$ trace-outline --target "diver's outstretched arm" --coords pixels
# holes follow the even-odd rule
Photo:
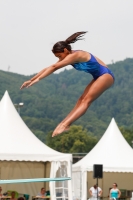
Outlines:
[[[29,80],[23,83],[21,87],[19,88],[22,89],[25,87],[27,87],[27,88],[38,82],[40,82],[38,81],[45,77],[49,75],[55,71],[54,65],[53,65],[49,67],[44,69],[41,71],[39,73]],[[46,74],[45,75],[45,76],[42,75]]]
[[[65,57],[63,60],[59,61],[56,63],[46,68],[39,72],[39,73],[29,80],[23,83],[21,87],[19,88],[22,89],[26,87],[29,87],[38,82],[42,79],[48,76],[57,70],[73,63],[76,62],[79,57],[78,53],[73,53],[75,54],[71,54]]]

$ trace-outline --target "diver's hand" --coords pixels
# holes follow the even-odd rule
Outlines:
[[[32,81],[30,80],[26,81],[25,81],[20,88],[21,89],[22,89],[28,86]]]

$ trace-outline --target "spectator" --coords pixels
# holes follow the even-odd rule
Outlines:
[[[15,198],[16,193],[17,192],[13,191],[11,193],[11,199],[9,200],[17,200],[16,196]]]
[[[45,197],[46,196],[46,192],[45,188],[41,188],[41,190],[39,194],[37,196],[41,197]]]
[[[116,187],[118,187],[117,183],[115,183],[114,182],[113,187],[110,191],[110,198],[115,198],[116,199],[120,198],[121,194],[120,190]]]
[[[2,194],[2,187],[0,185],[0,200],[3,196],[4,198],[4,194]]]
[[[97,186],[97,184],[94,185],[94,186],[89,189],[89,192],[91,196],[91,198],[95,198],[96,200],[96,198],[101,196],[102,192],[102,189],[101,188]],[[97,194],[98,192],[98,196]]]

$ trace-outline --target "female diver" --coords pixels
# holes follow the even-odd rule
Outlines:
[[[86,71],[84,72],[89,73],[93,76],[93,80],[88,84],[80,98],[78,100],[75,106],[72,110],[67,116],[55,129],[52,135],[52,137],[53,137],[66,131],[69,130],[70,125],[79,118],[83,115],[84,115],[88,108],[94,100],[98,98],[102,93],[113,85],[114,81],[114,77],[113,73],[109,70],[105,63],[100,60],[100,59],[88,52],[80,50],[72,50],[71,46],[70,44],[82,39],[82,36],[87,32],[78,32],[72,35],[64,41],[60,41],[55,44],[54,45],[52,51],[57,58],[59,59],[57,63],[53,64],[49,67],[45,68],[32,78],[29,80],[23,83],[20,89],[27,88],[38,82],[42,79],[48,76],[57,70],[64,67],[68,65],[71,65],[76,69],[80,71]]]

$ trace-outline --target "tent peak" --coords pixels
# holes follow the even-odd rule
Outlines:
[[[75,164],[73,166],[76,168],[80,167],[82,168],[91,169],[92,171],[93,164],[98,163],[102,163],[104,167],[104,171],[105,169],[108,171],[115,171],[119,170],[122,171],[131,170],[131,168],[133,173],[132,165],[133,167],[133,160],[130,159],[133,157],[133,150],[123,136],[114,118],[113,117],[105,132],[99,141],[89,153],[83,158]]]
[[[9,94],[7,90],[6,90],[4,94],[5,95]]]
[[[0,151],[0,160],[16,160],[20,161],[24,160],[31,161],[43,161],[48,160],[46,161],[53,160],[71,160],[73,156],[69,154],[65,154],[54,150],[46,145],[34,135],[24,122],[19,114],[16,109],[8,93],[8,91],[5,91],[5,93],[0,103],[0,124],[1,122],[0,129],[0,136],[1,140]],[[5,149],[5,145],[6,143],[6,147]]]

